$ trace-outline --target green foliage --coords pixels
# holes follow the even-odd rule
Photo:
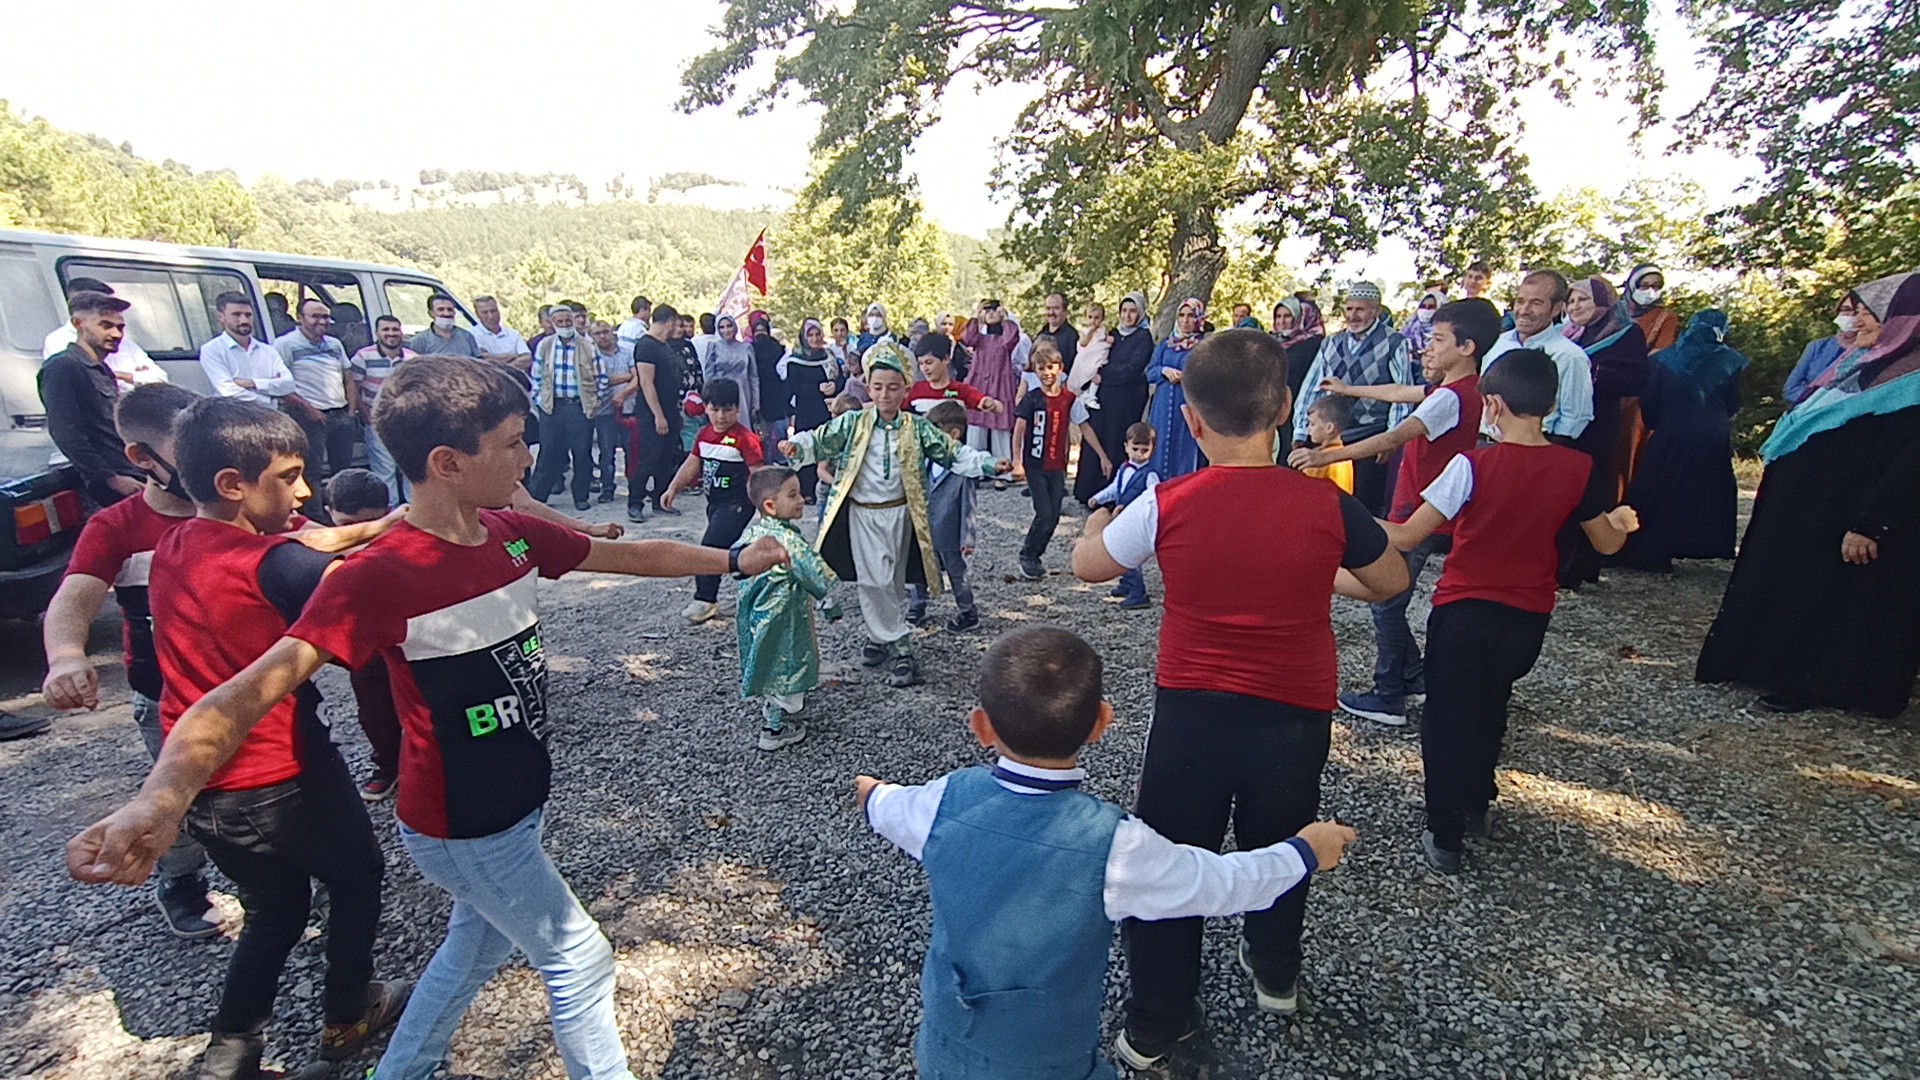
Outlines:
[[[793,329],[806,317],[846,316],[852,323],[868,303],[879,300],[899,327],[915,315],[930,318],[944,306],[953,306],[950,288],[956,262],[939,228],[918,218],[916,211],[886,202],[872,203],[854,215],[850,224],[837,200],[804,198],[769,235],[769,257],[773,271],[768,307],[777,324]],[[904,215],[907,223],[903,229],[898,224]]]

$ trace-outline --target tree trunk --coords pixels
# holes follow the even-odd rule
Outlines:
[[[1173,329],[1179,305],[1189,297],[1209,302],[1214,285],[1226,266],[1226,252],[1221,243],[1215,208],[1207,207],[1177,212],[1168,254],[1168,279],[1159,310],[1152,321],[1156,337],[1163,338]]]

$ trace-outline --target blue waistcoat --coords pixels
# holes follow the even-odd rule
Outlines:
[[[915,1046],[921,1080],[1103,1080],[1116,1075],[1099,1051],[1099,1028],[1113,928],[1103,902],[1108,854],[1123,811],[1074,789],[1031,796],[1005,790],[985,767],[952,773],[922,854],[933,907],[933,929],[921,979],[923,1016]]]

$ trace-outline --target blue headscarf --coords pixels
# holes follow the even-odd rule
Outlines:
[[[1709,308],[1696,313],[1674,345],[1656,354],[1654,360],[1681,377],[1701,393],[1711,392],[1748,365],[1749,359],[1724,343],[1729,323],[1728,316],[1716,309]]]
[[[1780,418],[1760,454],[1769,463],[1795,450],[1816,434],[1831,430],[1865,415],[1885,415],[1920,405],[1920,273],[1910,273],[1875,282],[1875,287],[1893,283],[1881,321],[1881,335],[1873,347],[1854,357],[1843,358],[1830,383],[1805,399],[1800,405]]]

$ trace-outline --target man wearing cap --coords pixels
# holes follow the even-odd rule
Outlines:
[[[75,342],[44,362],[37,379],[51,439],[77,470],[90,496],[103,507],[140,492],[145,478],[128,460],[114,420],[120,382],[107,361],[124,340],[126,301],[99,292],[75,292],[69,299],[70,324],[75,332]]]
[[[141,347],[129,332],[122,339],[119,347],[106,360],[120,383],[127,385],[169,381],[167,374]],[[42,360],[48,360],[77,341],[75,326],[69,319],[48,333],[43,341]],[[115,296],[113,288],[96,278],[75,277],[68,281],[66,291],[68,297],[80,292],[94,292],[110,296]]]
[[[1293,448],[1307,446],[1307,410],[1325,394],[1320,388],[1323,379],[1336,379],[1351,386],[1422,385],[1407,340],[1381,319],[1382,289],[1377,283],[1364,281],[1349,286],[1344,309],[1345,328],[1327,339],[1306,374],[1294,411]],[[1411,407],[1356,397],[1350,425],[1340,435],[1346,445],[1382,433],[1411,413]],[[1390,477],[1386,461],[1372,458],[1354,461],[1354,496],[1377,516],[1385,517]]]

